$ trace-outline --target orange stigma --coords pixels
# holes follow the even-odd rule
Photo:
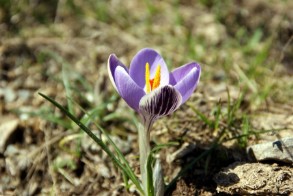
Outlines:
[[[159,64],[156,69],[155,76],[153,79],[150,79],[150,72],[149,63],[146,63],[145,74],[146,88],[146,92],[148,93],[157,88],[160,84],[160,78],[161,80],[160,76],[161,68]]]

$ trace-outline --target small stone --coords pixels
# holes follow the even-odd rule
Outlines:
[[[39,186],[37,182],[31,182],[29,186],[28,187],[28,192],[27,190],[28,194],[29,195],[35,195],[36,192]]]
[[[29,90],[19,90],[18,93],[19,98],[25,101],[26,101],[30,98],[31,94]]]
[[[293,163],[293,138],[291,137],[287,137],[289,138],[284,138],[276,141],[263,143],[261,144],[254,145],[247,148],[247,154],[248,152],[250,158],[252,159],[256,159],[257,161],[272,160],[289,163]]]
[[[15,91],[13,89],[9,88],[0,88],[0,97],[2,97],[3,95],[5,102],[13,102],[16,98],[17,97]]]
[[[106,165],[102,163],[101,163],[99,164],[98,164],[96,168],[97,168],[97,173],[98,171],[99,175],[103,176],[105,178],[110,178],[110,171],[108,167],[106,167]]]
[[[3,154],[6,148],[9,143],[9,142],[12,138],[14,134],[16,134],[17,127],[19,123],[18,119],[8,119],[7,121],[3,122],[0,126],[0,154]]]

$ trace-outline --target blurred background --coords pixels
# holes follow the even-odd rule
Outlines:
[[[292,109],[293,103],[293,1],[265,0],[246,1],[220,0],[169,0],[165,1],[147,0],[142,1],[104,0],[90,0],[86,1],[72,0],[0,0],[0,194],[7,195],[65,194],[74,195],[107,195],[136,194],[124,190],[121,176],[98,147],[69,120],[65,116],[36,93],[41,92],[55,99],[95,130],[91,119],[83,113],[82,107],[93,115],[95,121],[110,133],[134,168],[138,171],[137,135],[135,125],[135,115],[118,96],[109,80],[106,66],[108,57],[111,53],[115,53],[124,64],[128,65],[137,51],[145,47],[154,48],[163,56],[170,70],[192,61],[198,62],[202,67],[201,81],[191,99],[172,116],[157,122],[152,135],[154,143],[173,141],[179,142],[179,146],[166,149],[164,154],[171,154],[184,145],[196,144],[198,150],[185,159],[175,163],[163,155],[166,179],[168,183],[184,165],[189,161],[188,157],[196,157],[200,151],[205,149],[223,132],[222,138],[226,138],[230,143],[220,143],[226,148],[234,147],[240,155],[246,146],[264,140],[292,135],[293,125]],[[199,164],[195,176],[201,176],[202,182],[186,181],[178,183],[172,194],[179,195],[182,188],[190,193],[215,194],[216,185],[211,179],[212,175],[224,165],[235,161],[236,157],[223,160],[222,164],[214,166],[207,173],[207,159],[203,160],[205,168]],[[246,138],[228,140],[240,134],[247,134]]]

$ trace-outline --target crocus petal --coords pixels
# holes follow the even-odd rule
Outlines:
[[[136,54],[131,62],[129,70],[130,77],[142,88],[146,87],[145,86],[145,71],[146,63],[149,63],[150,67],[150,77],[153,78],[155,74],[156,70],[156,68],[159,64],[161,67],[161,71],[160,86],[163,86],[169,84],[169,72],[166,64],[163,58],[155,50],[147,48],[141,50]]]
[[[168,115],[175,111],[181,104],[182,100],[182,98],[180,94],[173,86],[168,85],[166,86],[160,87],[151,92],[151,93],[147,94],[143,97],[142,98],[139,103],[139,112],[142,116],[144,119],[144,121],[152,121],[161,117],[164,116]]]
[[[186,64],[173,70],[170,74],[170,84],[174,86],[175,85],[187,75],[193,68],[198,68],[196,69],[200,70],[200,65],[194,62],[193,62]]]
[[[187,100],[191,95],[195,89],[199,81],[201,70],[200,66],[196,63],[189,63],[191,64],[187,64],[173,71],[170,75],[170,82],[172,82],[171,85],[175,85],[174,86],[180,93],[182,97],[182,104],[187,101]]]
[[[116,86],[115,79],[115,74],[114,74],[117,67],[119,66],[122,67],[128,74],[128,69],[124,64],[120,62],[118,58],[117,58],[115,54],[111,54],[108,59],[108,63],[107,66],[110,79],[115,89],[118,91]]]
[[[137,111],[138,111],[139,107],[139,103],[141,99],[145,94],[144,90],[137,85],[128,74],[126,70],[123,67],[119,66],[115,69],[114,77],[115,75],[114,79],[118,92],[120,95],[126,102],[130,107]]]

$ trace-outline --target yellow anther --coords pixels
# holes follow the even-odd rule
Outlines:
[[[156,69],[155,78],[154,76],[152,87],[151,89],[153,90],[157,88],[160,84],[160,80],[161,78],[160,77],[161,73],[160,75],[161,69],[160,65],[158,65]]]
[[[153,79],[150,79],[150,68],[149,63],[146,63],[145,74],[146,91],[146,93],[150,93],[153,90],[157,88],[160,84],[160,76],[161,68],[159,64],[156,69],[155,76]]]
[[[148,94],[151,90],[150,78],[150,74],[149,63],[146,63],[145,74],[145,79],[146,87],[146,91]]]

